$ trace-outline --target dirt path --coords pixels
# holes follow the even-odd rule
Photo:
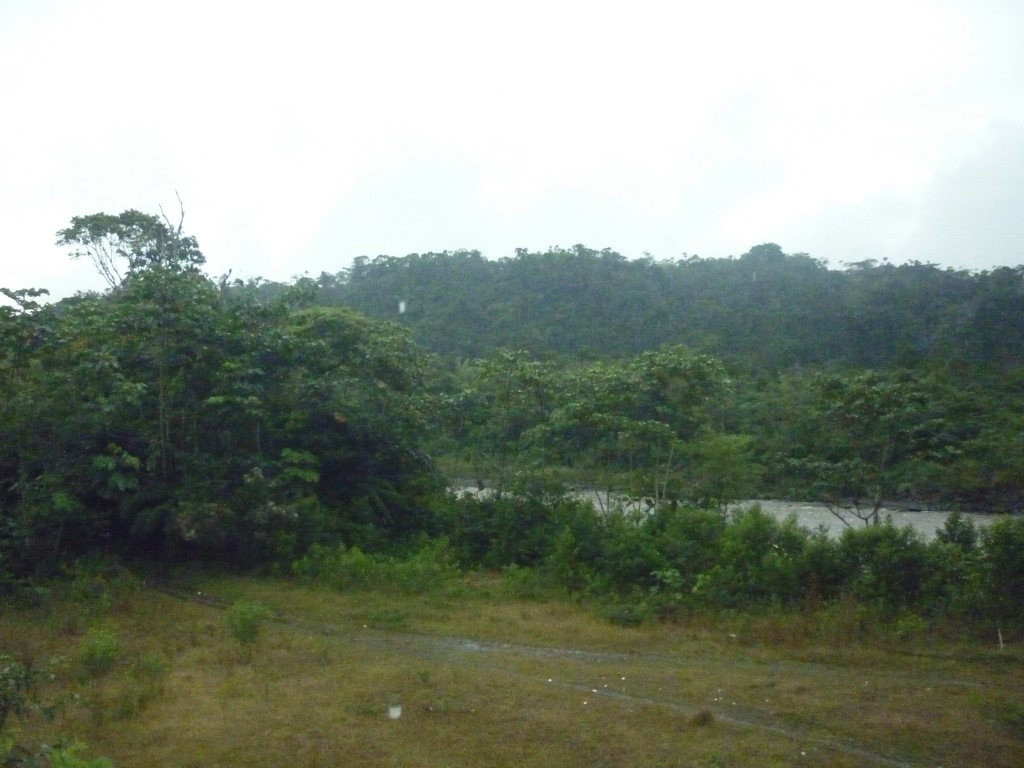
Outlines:
[[[292,632],[338,639],[384,655],[405,655],[474,669],[515,680],[556,687],[593,699],[601,698],[635,707],[661,707],[677,712],[688,719],[710,713],[714,721],[738,728],[753,729],[789,739],[804,753],[812,751],[820,758],[836,752],[869,764],[907,768],[920,768],[920,764],[885,755],[847,739],[827,737],[828,724],[812,721],[801,727],[789,724],[769,706],[758,707],[709,690],[710,700],[662,690],[655,682],[677,669],[700,659],[661,653],[607,653],[572,648],[528,645],[389,631],[340,623],[311,623],[279,612],[272,618],[276,625]],[[851,671],[814,663],[779,661],[761,665],[741,658],[727,661],[735,672],[755,671],[760,674],[787,676],[797,670],[805,675],[826,676],[838,685],[850,685]],[[195,602],[214,610],[224,610],[228,603],[217,596],[174,585],[149,583],[148,587],[175,598]],[[910,684],[936,686],[970,686],[974,683],[902,674]]]

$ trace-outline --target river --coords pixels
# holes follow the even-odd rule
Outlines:
[[[781,520],[792,514],[796,516],[798,523],[802,526],[813,530],[823,526],[831,536],[839,536],[847,526],[823,504],[815,504],[807,502],[791,502],[771,500],[744,501],[736,507],[747,507],[756,503],[766,512]],[[943,527],[950,513],[946,511],[930,510],[911,511],[883,508],[880,512],[881,519],[891,516],[893,523],[900,528],[909,526],[930,540],[934,537],[937,530]],[[962,513],[963,518],[972,520],[976,526],[981,527],[990,524],[1000,516],[989,514]],[[847,519],[856,527],[862,527],[864,523],[852,515],[847,515]]]
[[[822,527],[832,536],[839,536],[847,526],[823,504],[770,500],[748,500],[729,505],[732,510],[744,509],[756,504],[780,521],[793,514],[800,525],[811,530],[816,530]],[[897,527],[909,526],[928,539],[934,538],[936,531],[944,526],[950,512],[937,510],[909,510],[883,508],[879,513],[882,520],[889,516]],[[987,525],[1002,517],[994,514],[962,513],[963,518],[971,520],[979,528]],[[607,507],[605,496],[594,491],[578,491],[577,495],[588,500],[599,510]],[[465,486],[454,489],[457,493],[467,493],[478,495],[482,492],[475,488]],[[647,508],[646,504],[635,501],[626,506],[642,513]],[[846,515],[853,527],[863,527],[864,523],[852,515]]]

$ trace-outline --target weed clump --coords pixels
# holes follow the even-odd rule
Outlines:
[[[293,571],[305,581],[325,583],[339,590],[383,590],[406,594],[426,594],[446,591],[460,572],[447,541],[442,539],[428,544],[405,558],[382,554],[365,553],[357,547],[348,549],[341,545],[335,547],[313,546],[308,554],[294,563]]]
[[[77,657],[80,668],[80,675],[83,680],[94,681],[109,674],[114,667],[119,657],[120,647],[119,639],[116,633],[108,629],[90,629],[83,638],[80,644]]]
[[[243,659],[246,663],[251,662],[253,650],[261,633],[263,624],[270,615],[269,608],[256,601],[238,601],[231,605],[227,611],[226,616],[227,626],[232,637],[238,642],[241,647]]]

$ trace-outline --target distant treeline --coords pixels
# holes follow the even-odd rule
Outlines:
[[[785,254],[777,244],[762,244],[737,258],[684,258],[676,261],[630,260],[611,250],[594,251],[581,245],[538,253],[519,249],[513,257],[488,261],[477,250],[358,258],[350,269],[306,279],[320,288],[317,303],[344,305],[378,319],[391,319],[409,328],[416,343],[443,356],[467,359],[483,357],[496,348],[522,349],[540,357],[558,356],[585,359],[622,358],[667,345],[683,345],[724,359],[776,370],[804,364],[865,368],[915,367],[940,362],[992,363],[999,369],[1024,363],[1024,265],[977,272],[949,269],[917,262],[899,266],[868,260],[837,270],[806,254]],[[289,287],[265,282],[258,289],[269,297]]]

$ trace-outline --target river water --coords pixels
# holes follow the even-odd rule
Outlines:
[[[782,521],[790,515],[795,515],[799,525],[812,530],[824,528],[830,536],[839,536],[847,525],[823,504],[769,500],[747,500],[730,505],[730,510],[744,509],[757,504],[763,511]],[[937,510],[924,510],[914,511],[884,508],[880,512],[880,517],[883,521],[889,516],[897,527],[909,526],[928,539],[934,538],[936,531],[944,526],[950,512]],[[588,500],[599,510],[607,509],[608,503],[605,494],[585,490],[576,492],[580,497]],[[983,527],[1000,518],[997,514],[961,513],[963,518],[971,520],[978,527]],[[643,502],[619,499],[618,502],[628,510],[642,514],[649,507]],[[454,492],[476,495],[489,492],[470,487],[457,487]],[[846,518],[853,527],[863,527],[865,523],[851,514],[845,514]]]
[[[736,507],[747,507],[756,503],[766,512],[781,520],[792,514],[796,516],[798,522],[801,526],[814,530],[822,526],[833,536],[839,536],[847,526],[823,504],[814,504],[806,502],[790,502],[771,500],[744,501]],[[912,511],[883,508],[880,512],[880,518],[884,521],[888,515],[897,527],[911,527],[928,539],[934,538],[937,530],[943,527],[950,513],[946,511],[928,510]],[[997,515],[962,513],[963,518],[972,520],[976,526],[982,527],[998,519]],[[850,513],[845,516],[854,527],[862,527],[864,523]]]

